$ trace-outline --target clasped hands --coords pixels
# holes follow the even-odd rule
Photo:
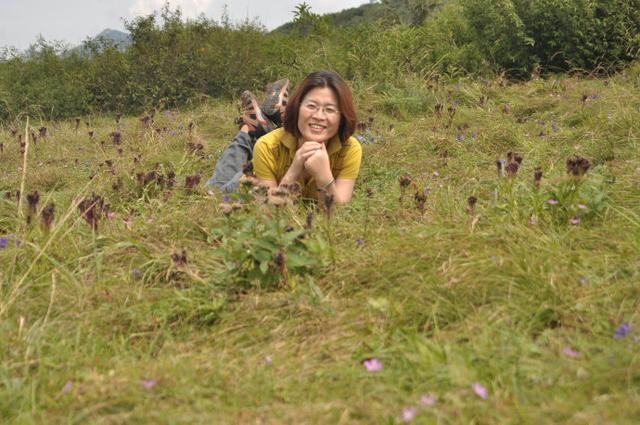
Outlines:
[[[300,176],[305,169],[317,182],[324,180],[331,179],[331,173],[329,159],[325,144],[312,141],[307,141],[300,146],[296,152],[292,165],[295,169],[297,176]]]

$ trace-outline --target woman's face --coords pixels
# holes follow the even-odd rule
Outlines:
[[[338,133],[341,117],[337,97],[331,88],[327,87],[318,87],[309,91],[300,104],[297,127],[302,135],[302,142],[311,141],[325,143]]]

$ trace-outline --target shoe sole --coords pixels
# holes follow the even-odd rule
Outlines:
[[[268,84],[265,91],[266,95],[266,98],[262,105],[262,109],[266,115],[272,115],[286,107],[288,100],[288,90],[290,82],[287,78]]]
[[[259,125],[268,125],[267,121],[264,117],[255,97],[250,91],[244,91],[241,96],[241,106],[242,112],[241,121],[251,127],[255,130]]]

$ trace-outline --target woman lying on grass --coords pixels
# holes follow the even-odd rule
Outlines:
[[[267,99],[260,109],[254,96],[249,92],[244,92],[242,98],[244,109],[240,131],[217,163],[213,178],[207,182],[207,186],[216,186],[224,191],[236,190],[242,171],[242,165],[253,157],[253,169],[259,183],[272,190],[281,186],[300,185],[302,197],[324,201],[326,196],[331,196],[334,203],[342,204],[350,202],[360,166],[362,153],[360,143],[353,137],[356,123],[356,116],[351,93],[346,83],[337,73],[329,71],[311,72],[300,85],[288,103],[287,100],[288,80],[282,80],[269,86],[267,90]],[[282,122],[284,116],[283,127],[272,131],[258,139],[254,146],[255,139]]]

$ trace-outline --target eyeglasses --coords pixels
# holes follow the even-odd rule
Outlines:
[[[301,106],[305,108],[309,113],[313,114],[319,111],[323,111],[325,115],[332,117],[339,115],[340,111],[336,107],[332,105],[321,106],[315,103],[311,102],[304,102]]]

